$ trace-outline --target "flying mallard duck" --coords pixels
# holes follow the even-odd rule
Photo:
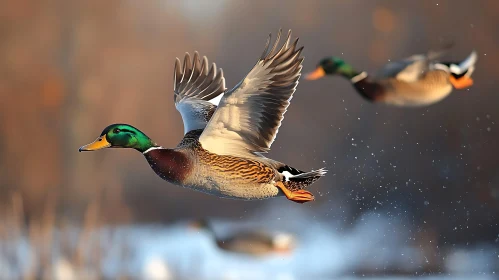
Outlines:
[[[430,52],[425,55],[415,55],[400,61],[390,63],[384,66],[376,77],[372,78],[365,72],[359,72],[339,58],[335,57],[328,57],[321,60],[316,70],[305,76],[306,80],[315,80],[327,75],[340,75],[350,80],[361,96],[372,102],[378,102],[400,106],[421,106],[433,104],[443,99],[450,94],[453,88],[460,89],[466,88],[474,84],[471,78],[478,55],[474,51],[463,61],[459,63],[446,63],[434,62],[443,52]]]
[[[308,172],[304,172],[263,156],[269,149],[275,138],[300,77],[303,59],[300,55],[304,47],[297,48],[298,38],[290,45],[291,30],[282,48],[277,49],[282,34],[279,30],[276,41],[269,52],[270,34],[264,52],[253,68],[242,81],[231,90],[226,91],[222,70],[217,71],[214,62],[208,72],[208,62],[205,56],[201,62],[196,52],[191,65],[190,55],[186,54],[182,68],[177,57],[174,70],[174,99],[176,107],[183,119],[185,136],[176,148],[170,149],[161,147],[135,127],[125,124],[114,124],[105,128],[97,139],[92,143],[81,147],[78,151],[93,151],[105,148],[132,148],[142,153],[156,174],[168,182],[222,197],[248,200],[255,199],[262,199],[284,195],[290,200],[300,203],[314,200],[314,196],[304,189],[326,174],[326,170],[322,169]]]
[[[255,256],[266,256],[274,254],[289,254],[293,251],[295,244],[295,239],[292,235],[285,233],[281,233],[271,234],[262,230],[258,231],[243,231],[237,232],[231,236],[226,238],[218,238],[210,223],[204,219],[201,220],[195,221],[190,224],[190,228],[198,230],[204,230],[214,237],[217,245],[220,249],[227,251]]]

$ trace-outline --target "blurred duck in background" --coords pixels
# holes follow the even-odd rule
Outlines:
[[[281,30],[270,50],[270,34],[265,50],[251,71],[234,89],[226,91],[222,69],[217,73],[215,63],[208,72],[208,62],[205,56],[201,62],[196,52],[192,64],[189,54],[186,54],[182,68],[177,58],[174,71],[174,97],[176,108],[183,117],[185,137],[175,149],[169,149],[161,147],[135,127],[125,124],[114,124],[106,127],[93,143],[80,147],[79,151],[92,151],[108,148],[132,148],[142,153],[156,174],[168,182],[223,197],[249,200],[285,196],[291,201],[302,203],[314,200],[314,195],[304,189],[326,174],[326,170],[322,169],[304,172],[277,161],[264,157],[263,153],[268,152],[276,136],[297,85],[301,72],[303,58],[301,54],[303,47],[297,48],[298,38],[291,43],[291,29],[284,44],[279,48]]]
[[[336,57],[327,57],[320,61],[315,71],[304,76],[308,80],[316,80],[327,75],[339,75],[349,79],[359,94],[370,102],[383,103],[398,106],[413,107],[430,105],[439,102],[450,94],[453,89],[463,89],[471,86],[474,82],[471,78],[478,57],[474,50],[465,60],[458,62],[435,62],[446,50],[441,51],[431,51],[424,55],[414,55],[403,60],[389,63],[382,68],[376,76],[372,78],[365,71],[359,72],[340,58]]]
[[[189,224],[189,228],[195,230],[203,230],[210,234],[214,239],[218,247],[223,250],[236,253],[259,257],[269,256],[278,254],[281,255],[291,255],[296,244],[296,240],[294,236],[287,233],[275,233],[273,234],[263,230],[247,231],[238,231],[227,237],[223,238],[218,237],[212,227],[209,221],[205,219],[200,219]]]

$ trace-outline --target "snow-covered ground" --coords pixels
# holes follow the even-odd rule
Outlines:
[[[218,236],[223,236],[240,227],[265,228],[271,231],[285,231],[295,234],[298,242],[295,251],[289,255],[281,255],[259,258],[222,251],[216,247],[213,237],[208,232],[191,230],[182,222],[167,226],[159,225],[143,225],[99,228],[91,230],[85,239],[79,239],[80,231],[77,227],[54,231],[50,248],[33,250],[34,246],[26,234],[0,243],[0,279],[13,279],[20,278],[35,267],[49,279],[95,279],[102,276],[113,279],[123,275],[135,279],[280,279],[284,280],[301,279],[371,279],[409,279],[402,277],[365,278],[366,271],[372,271],[379,275],[386,275],[395,270],[406,272],[410,275],[428,276],[429,272],[423,270],[435,260],[435,256],[426,256],[427,252],[410,242],[411,229],[403,226],[401,222],[391,217],[376,213],[366,215],[350,228],[341,230],[334,227],[329,220],[319,219],[306,211],[280,208],[280,210],[265,209],[251,217],[240,221],[214,220],[214,228]],[[498,265],[498,256],[496,247],[476,247],[470,248],[455,248],[438,257],[435,266],[446,272],[441,277],[423,277],[423,279],[494,279]],[[75,254],[68,254],[66,247],[73,248],[82,245],[79,265],[75,267]],[[45,251],[50,253],[48,262],[42,265],[40,256]],[[64,246],[64,241],[70,245]]]

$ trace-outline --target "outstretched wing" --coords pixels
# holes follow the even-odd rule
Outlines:
[[[403,60],[392,62],[384,66],[375,77],[378,79],[391,78],[395,78],[409,82],[414,81],[418,79],[421,73],[426,71],[428,67],[425,55],[414,55]]]
[[[190,55],[186,53],[182,67],[179,58],[176,59],[174,70],[174,99],[175,105],[182,117],[184,124],[184,135],[190,131],[200,129],[204,129],[216,109],[218,103],[223,93],[226,89],[222,68],[217,71],[215,62],[212,64],[210,69],[208,69],[208,61],[206,57],[200,59],[198,53],[195,51],[192,61]]]
[[[279,31],[276,41],[269,52],[268,50],[271,39],[270,34],[264,52],[253,68],[241,82],[233,89],[225,93],[220,102],[219,106],[202,134],[199,140],[204,148],[213,153],[223,155],[246,156],[254,156],[258,153],[267,152],[275,138],[298,82],[301,73],[303,57],[300,56],[303,47],[297,48],[298,38],[290,45],[291,31],[289,31],[285,42],[280,49],[277,48],[281,37],[281,31]]]
[[[439,50],[434,51],[430,50],[427,54],[414,55],[402,60],[398,61],[392,62],[386,65],[381,69],[376,77],[377,79],[392,78],[408,82],[414,82],[418,80],[431,69],[432,62],[439,57],[444,54],[447,50],[451,48],[453,44],[451,43],[446,45]]]

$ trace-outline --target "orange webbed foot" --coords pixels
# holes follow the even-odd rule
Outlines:
[[[311,192],[304,190],[296,190],[298,191],[293,191],[290,196],[287,196],[288,199],[298,203],[303,203],[315,200],[314,196]]]
[[[282,182],[277,182],[276,186],[280,188],[288,199],[297,203],[303,203],[315,200],[314,196],[311,192],[304,190],[300,190],[292,191],[286,188]]]
[[[467,77],[465,76],[458,79],[457,79],[452,76],[450,77],[450,81],[454,87],[454,88],[459,89],[463,89],[469,87],[473,85],[473,80],[469,77]]]

